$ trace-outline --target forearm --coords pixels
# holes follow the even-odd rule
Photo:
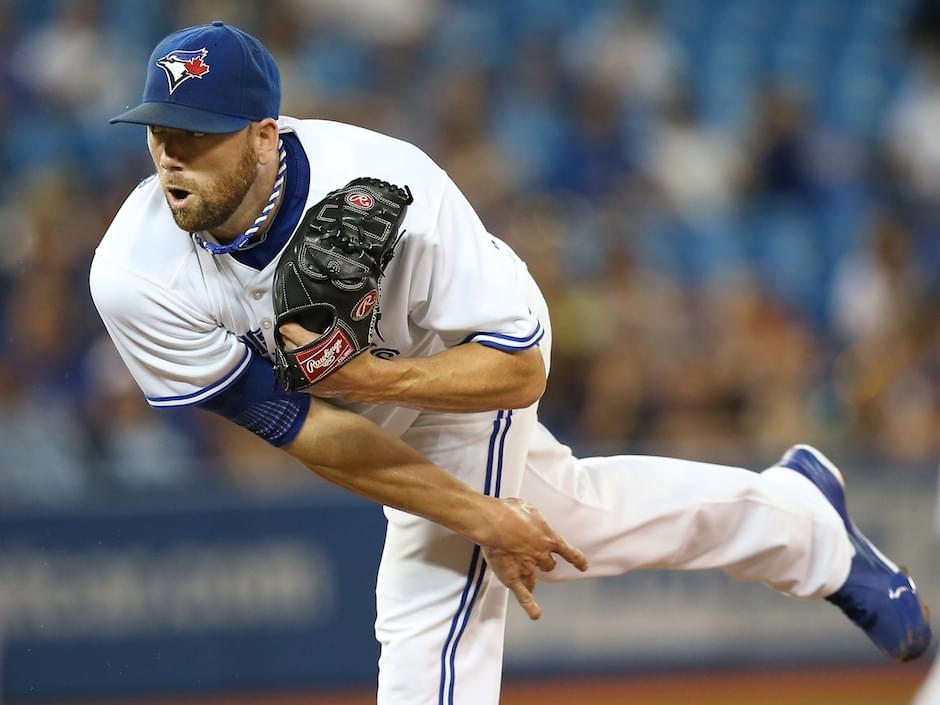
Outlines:
[[[400,440],[390,435],[367,419],[315,400],[311,405],[306,422],[299,435],[283,449],[329,482],[381,504],[423,517],[466,537],[476,543],[487,545],[495,540],[493,534],[500,509],[497,500],[482,495],[444,470],[432,464],[419,453]]]
[[[516,353],[509,353],[469,342],[425,358],[401,358],[378,362],[375,379],[348,399],[376,403],[387,403],[433,411],[470,412],[527,407],[539,399],[544,390],[546,374],[540,351],[534,348]]]

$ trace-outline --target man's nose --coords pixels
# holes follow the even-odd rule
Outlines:
[[[160,153],[160,166],[165,169],[172,170],[181,170],[185,162],[185,152],[180,141],[170,137],[162,141]]]

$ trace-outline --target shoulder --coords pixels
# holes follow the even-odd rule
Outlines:
[[[446,173],[422,149],[406,141],[354,125],[325,120],[298,120],[287,117],[281,117],[281,128],[293,131],[298,137],[310,162],[311,178],[311,190],[329,191],[339,187],[358,177],[375,177],[401,186],[408,185],[415,197],[415,201],[409,211],[415,214],[427,209],[435,211],[445,189]]]
[[[154,174],[142,181],[129,195],[120,208],[96,249],[95,259],[106,259],[119,264],[126,270],[136,272],[144,277],[166,282],[172,281],[185,263],[194,257],[194,247],[190,235],[175,224],[158,181]]]
[[[281,128],[295,132],[305,147],[316,147],[315,160],[321,158],[325,159],[333,155],[356,159],[363,159],[371,163],[394,157],[405,159],[406,167],[417,168],[438,169],[433,160],[417,146],[404,140],[351,124],[319,119],[299,120],[284,116],[280,120]]]

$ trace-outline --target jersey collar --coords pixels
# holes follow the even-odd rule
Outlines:
[[[232,252],[230,256],[240,263],[259,271],[271,263],[284,247],[296,228],[302,215],[309,191],[310,177],[309,162],[297,136],[291,132],[281,133],[281,138],[286,154],[286,176],[281,204],[266,234],[264,241],[249,249]]]

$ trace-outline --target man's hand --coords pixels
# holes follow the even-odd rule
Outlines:
[[[531,619],[536,620],[541,616],[541,610],[533,595],[536,582],[536,570],[551,572],[557,564],[553,554],[557,554],[580,570],[585,571],[589,565],[583,553],[571,545],[550,526],[534,506],[515,498],[498,500],[500,506],[492,526],[491,537],[480,543],[484,557],[498,579],[512,591],[519,603]]]
[[[558,535],[534,507],[518,499],[501,499],[483,495],[444,470],[432,464],[417,451],[362,416],[316,400],[310,407],[307,421],[296,438],[283,447],[287,452],[326,480],[381,504],[423,517],[444,527],[480,546],[498,579],[509,588],[532,619],[537,619],[542,612],[532,596],[538,570],[551,571],[557,562],[552,554],[557,554],[580,570],[587,570],[587,560],[583,554]]]
[[[375,393],[376,386],[381,378],[379,368],[387,361],[379,360],[368,353],[358,355],[340,368],[304,391],[316,397],[330,399],[340,399],[352,402],[368,402],[377,401]],[[318,338],[319,334],[310,331],[295,323],[288,323],[281,326],[279,331],[290,349],[302,346]]]

